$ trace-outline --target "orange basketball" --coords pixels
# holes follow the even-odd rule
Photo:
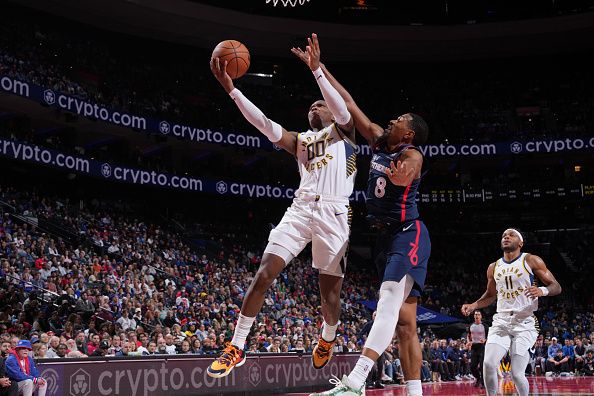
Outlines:
[[[235,40],[226,40],[219,43],[215,48],[212,54],[213,59],[214,58],[218,57],[223,64],[227,60],[227,72],[232,79],[236,79],[244,75],[247,71],[250,65],[250,55],[247,47],[240,42]]]

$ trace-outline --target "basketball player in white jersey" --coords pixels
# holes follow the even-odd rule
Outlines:
[[[346,254],[350,229],[350,212],[349,198],[353,190],[356,171],[353,121],[344,101],[338,93],[329,83],[319,65],[319,48],[315,37],[309,39],[310,67],[319,86],[324,100],[318,100],[311,105],[308,116],[311,129],[304,133],[289,132],[266,116],[236,88],[226,71],[227,62],[223,63],[217,58],[211,59],[211,71],[236,104],[246,119],[266,136],[273,143],[295,156],[298,164],[301,180],[292,205],[288,208],[282,220],[270,234],[260,267],[244,298],[232,341],[207,370],[211,377],[219,378],[228,375],[234,367],[238,367],[245,362],[244,345],[256,316],[262,307],[266,292],[272,283],[289,262],[303,250],[308,243],[312,243],[313,268],[318,268],[322,310],[324,322],[320,339],[313,352],[312,357],[314,367],[320,369],[328,363],[332,354],[340,312],[340,292],[346,267]]]
[[[536,328],[536,319],[533,313],[538,307],[538,298],[561,294],[561,286],[539,256],[520,252],[525,240],[518,229],[508,228],[502,235],[501,246],[504,256],[488,266],[487,273],[487,288],[483,295],[473,303],[461,306],[462,313],[467,316],[477,309],[481,309],[488,306],[497,300],[497,310],[487,338],[483,368],[483,374],[487,395],[493,396],[497,394],[498,382],[497,369],[501,360],[508,351],[510,352],[512,376],[519,396],[527,396],[529,392],[529,385],[524,373],[530,358],[529,350],[534,345],[538,335]],[[535,287],[535,276],[545,286]]]

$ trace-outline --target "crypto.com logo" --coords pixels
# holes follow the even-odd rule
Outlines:
[[[256,359],[254,360],[248,370],[248,380],[253,387],[257,387],[261,381],[262,379],[262,375],[260,366]]]
[[[228,188],[226,183],[223,181],[219,181],[216,185],[216,191],[220,194],[224,194],[226,193]]]
[[[521,143],[519,142],[514,142],[510,144],[510,149],[512,153],[517,154],[521,152],[522,152],[523,148]]]
[[[48,89],[44,91],[43,96],[44,100],[48,105],[52,105],[55,103],[56,99],[55,93],[52,90]]]
[[[159,131],[163,134],[168,134],[170,131],[170,124],[166,121],[161,121],[159,124]]]
[[[101,165],[101,172],[104,177],[107,178],[111,176],[112,170],[111,166],[107,163],[105,163]]]
[[[91,392],[91,388],[90,384],[91,382],[91,378],[89,373],[82,369],[78,369],[75,373],[70,376],[70,386],[69,391],[71,396],[87,396]]]

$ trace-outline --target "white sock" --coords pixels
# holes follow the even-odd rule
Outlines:
[[[354,368],[348,377],[348,384],[351,388],[355,390],[359,390],[364,384],[367,378],[369,373],[374,366],[375,362],[367,356],[361,355],[358,360]]]
[[[406,387],[408,396],[422,396],[422,391],[421,380],[408,380],[410,381],[406,381]]]
[[[233,337],[231,341],[231,344],[237,347],[242,350],[244,349],[246,339],[249,334],[251,327],[255,320],[255,317],[247,317],[240,313],[235,329]]]
[[[338,322],[334,325],[330,325],[325,321],[324,320],[322,331],[322,335],[321,335],[324,340],[328,342],[334,341],[336,337],[336,330],[338,326]]]

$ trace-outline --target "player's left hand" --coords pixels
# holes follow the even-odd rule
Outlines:
[[[234,88],[233,82],[226,70],[227,69],[228,61],[223,61],[218,58],[211,58],[210,63],[210,67],[212,72],[215,77],[223,87],[227,93],[231,92]]]
[[[291,51],[293,54],[307,65],[309,66],[309,55],[299,47],[293,47],[292,46]]]
[[[306,48],[307,53],[308,57],[308,63],[310,70],[315,71],[320,67],[320,57],[321,53],[317,36],[314,32],[311,37],[312,38],[308,38],[308,44],[309,44]]]
[[[405,186],[409,185],[415,173],[415,167],[409,167],[406,162],[402,161],[398,161],[396,166],[392,160],[390,163],[390,169],[386,169],[385,173],[393,184],[399,186]]]
[[[534,286],[531,286],[524,290],[524,294],[528,297],[534,299],[539,298],[537,297],[543,296],[543,292],[538,287]]]

